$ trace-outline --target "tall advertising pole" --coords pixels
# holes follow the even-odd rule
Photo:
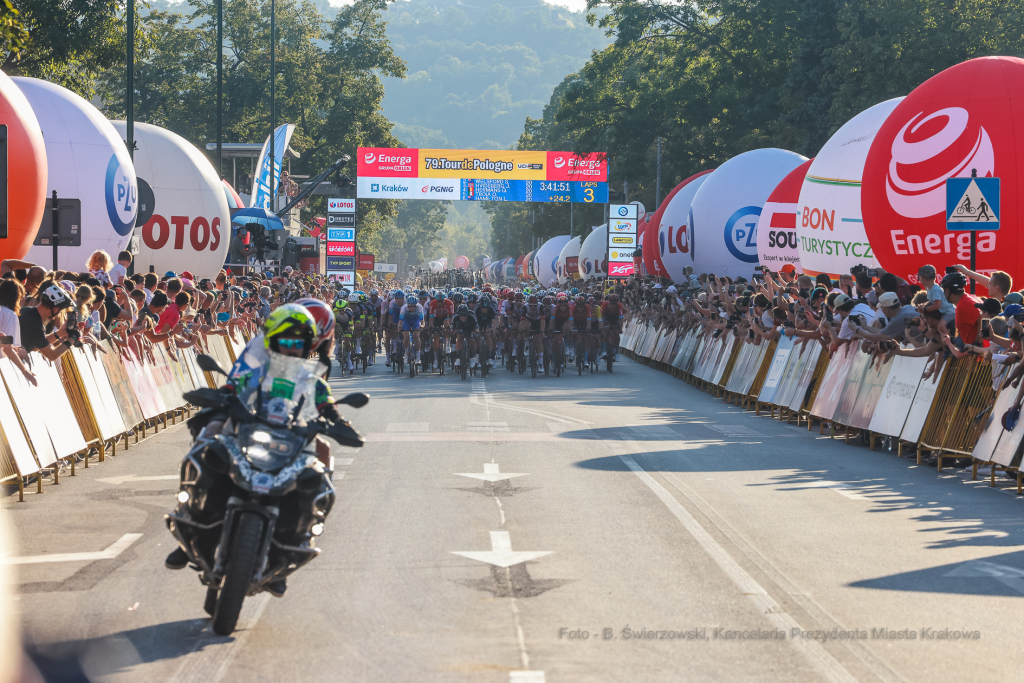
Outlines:
[[[276,162],[275,139],[276,113],[276,101],[275,97],[276,91],[275,57],[276,47],[276,5],[275,0],[271,0],[271,36],[270,69],[271,113],[270,138],[270,175],[269,192],[271,203],[271,211],[276,213],[277,208],[276,193]]]
[[[129,155],[133,161],[134,143],[134,62],[135,0],[127,0],[127,50],[126,59],[127,63],[126,84],[126,143]]]
[[[216,165],[218,177],[223,179],[222,152],[222,103],[223,97],[222,78],[223,56],[223,0],[217,0],[217,47],[216,60],[217,82],[217,104],[216,127]]]

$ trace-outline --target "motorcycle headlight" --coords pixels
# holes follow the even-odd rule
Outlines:
[[[255,431],[249,436],[253,442],[266,444],[271,442],[272,438],[268,432],[264,431]]]

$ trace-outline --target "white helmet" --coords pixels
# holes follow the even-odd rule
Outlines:
[[[353,293],[349,295],[348,300],[349,303],[359,303],[359,296]]]

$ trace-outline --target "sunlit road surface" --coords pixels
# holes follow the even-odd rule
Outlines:
[[[285,598],[249,598],[234,637],[215,637],[202,608],[204,590],[193,571],[166,571],[162,560],[173,546],[161,516],[173,505],[176,469],[189,441],[185,427],[177,427],[20,503],[8,496],[3,503],[19,535],[18,585],[25,637],[37,655],[80,667],[94,681],[410,681],[556,682],[563,681],[1019,681],[1019,619],[1024,600],[1022,501],[957,471],[944,472],[852,445],[729,406],[669,376],[623,359],[614,372],[534,379],[498,369],[485,380],[394,374],[380,363],[363,376],[332,383],[336,394],[363,389],[374,397],[368,407],[348,415],[368,440],[363,450],[336,450],[338,502],[320,542],[324,554],[291,578]]]

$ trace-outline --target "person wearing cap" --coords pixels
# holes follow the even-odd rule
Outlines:
[[[791,263],[785,263],[779,271],[780,278],[788,285],[793,283],[796,278],[796,273],[797,271],[795,265]]]
[[[918,282],[927,295],[927,302],[922,311],[939,311],[947,327],[952,325],[955,320],[955,306],[947,300],[941,288],[936,281],[937,276],[935,267],[931,265],[922,265],[918,272]]]
[[[873,331],[867,328],[868,322],[864,320],[864,324],[858,324],[853,321],[844,321],[844,327],[848,326],[853,331],[853,337],[876,342],[892,340],[905,335],[908,327],[918,327],[922,324],[920,312],[912,305],[902,306],[897,295],[893,292],[884,292],[878,298],[879,313],[888,322],[879,331]]]
[[[247,226],[239,226],[235,234],[231,239],[229,245],[229,261],[233,264],[238,264],[239,272],[245,272],[245,266],[248,262],[249,257],[255,253],[255,240],[250,240],[246,245],[246,240],[249,234]]]

